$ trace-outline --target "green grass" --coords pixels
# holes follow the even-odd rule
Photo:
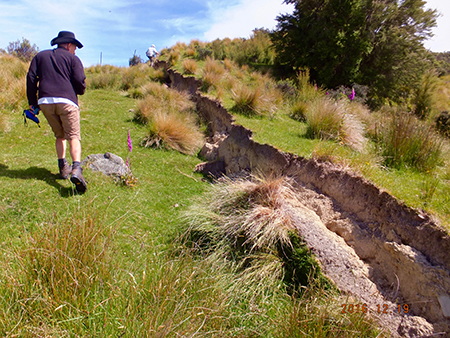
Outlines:
[[[361,333],[368,337],[378,334],[367,317],[339,314],[341,300],[336,294],[320,289],[297,298],[289,297],[282,279],[269,282],[244,279],[234,266],[194,254],[179,238],[188,225],[181,221],[180,214],[190,206],[195,196],[201,196],[210,186],[192,171],[200,159],[173,151],[149,149],[138,146],[146,131],[145,126],[133,122],[133,112],[129,111],[136,108],[136,101],[115,90],[89,90],[80,99],[83,155],[110,152],[125,158],[130,155],[132,170],[139,182],[133,187],[127,187],[116,183],[110,178],[86,169],[84,173],[89,190],[82,196],[76,194],[71,183],[57,178],[57,164],[54,147],[54,137],[45,120],[40,129],[33,125],[24,128],[21,114],[11,114],[11,131],[1,134],[0,173],[1,192],[0,201],[0,335],[10,337],[85,337],[89,336],[108,337],[122,336],[131,337],[179,336],[300,337],[306,334],[312,337],[352,337]],[[128,154],[127,137],[129,129],[133,143],[133,152]]]
[[[315,139],[308,139],[307,134],[307,124],[293,120],[285,113],[281,113],[272,119],[263,117],[253,118],[239,114],[235,115],[236,122],[252,130],[254,141],[270,144],[281,150],[309,158],[320,158],[342,164],[373,182],[379,187],[387,191],[410,206],[416,208],[421,208],[437,217],[442,225],[450,229],[450,184],[447,164],[438,168],[434,171],[422,172],[412,169],[390,169],[381,165],[382,160],[371,147],[375,146],[370,144],[365,151],[361,152],[354,151],[345,145],[330,141],[322,141]],[[444,148],[445,153],[449,155],[449,150]]]

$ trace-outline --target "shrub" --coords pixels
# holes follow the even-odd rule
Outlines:
[[[197,58],[200,60],[204,60],[211,57],[213,55],[213,51],[212,49],[205,46],[196,46],[196,50]]]
[[[290,80],[282,80],[277,83],[277,87],[283,94],[286,98],[291,99],[289,98],[294,98],[297,93],[297,89],[295,84]]]
[[[22,42],[18,40],[14,42],[10,42],[8,46],[7,47],[7,52],[8,54],[18,58],[22,61],[26,62],[30,62],[33,58],[39,51],[39,49],[36,44],[31,45],[30,41],[24,38],[22,38]]]
[[[399,111],[392,114],[385,123],[380,123],[376,136],[380,143],[385,164],[390,167],[399,168],[407,167],[416,169],[420,171],[426,171],[434,169],[441,161],[441,157],[443,142],[438,136],[432,128],[423,122],[419,121],[416,117],[411,114]]]
[[[434,94],[437,88],[438,84],[438,79],[436,75],[432,72],[426,72],[423,76],[419,84],[414,93],[413,103],[415,107],[414,112],[419,118],[424,119],[429,116],[433,109],[435,104],[435,96]]]
[[[135,66],[140,64],[144,62],[142,58],[140,56],[136,55],[136,51],[135,49],[134,54],[129,60],[129,66]]]
[[[198,68],[196,61],[191,59],[184,59],[182,63],[182,66],[184,74],[192,75],[196,73]]]

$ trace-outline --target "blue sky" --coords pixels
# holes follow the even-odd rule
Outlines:
[[[145,60],[145,50],[153,43],[159,49],[172,46],[179,41],[188,43],[193,39],[204,41],[212,41],[217,38],[249,37],[253,29],[262,27],[272,29],[276,26],[276,18],[279,14],[293,11],[291,6],[283,4],[281,0],[183,0],[154,0],[148,1],[128,0],[0,0],[0,48],[5,48],[11,42],[25,38],[38,46],[40,50],[51,48],[50,41],[62,30],[72,30],[85,47],[76,52],[86,67],[100,63],[101,54],[103,64],[126,66],[134,51]],[[438,28],[433,30],[435,37],[426,43],[426,47],[434,51],[450,51],[450,40],[447,35],[450,30],[450,0],[428,0],[426,7],[438,9],[442,14],[438,21]]]

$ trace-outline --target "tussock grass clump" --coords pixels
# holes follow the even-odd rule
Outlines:
[[[205,64],[202,70],[202,90],[206,92],[211,88],[219,89],[220,87],[221,80],[225,73],[225,68],[217,62],[209,57],[207,57]]]
[[[297,100],[292,104],[291,109],[291,111],[289,116],[293,119],[297,121],[304,122],[306,122],[306,113],[308,109],[308,103],[305,102],[301,100]]]
[[[5,296],[2,301],[8,300],[10,304],[9,313],[3,313],[0,317],[0,330],[7,325],[2,316],[6,315],[13,323],[17,322],[15,329],[22,333],[32,330],[42,331],[47,334],[52,331],[45,326],[57,328],[56,323],[72,317],[73,313],[77,317],[87,309],[106,300],[110,285],[112,268],[109,248],[113,234],[112,229],[105,226],[102,220],[94,215],[83,214],[66,219],[55,219],[40,225],[36,231],[25,238],[25,246],[14,255],[18,266],[6,274],[7,278],[2,281],[2,291]]]
[[[441,155],[443,148],[443,141],[432,127],[421,121],[411,114],[400,111],[397,111],[386,117],[386,121],[381,121],[378,126],[376,133],[376,138],[380,143],[382,155],[386,166],[397,168],[401,168],[405,167],[414,168],[420,171],[427,171],[432,170],[438,166],[442,161]]]
[[[121,68],[113,66],[107,65],[100,66],[99,65],[89,67],[85,70],[86,74],[86,85],[88,89],[118,89],[120,85],[121,77]]]
[[[311,101],[306,112],[305,118],[308,125],[307,132],[307,137],[326,139],[331,139],[339,141],[361,152],[366,142],[364,135],[364,126],[355,115],[348,112],[348,104],[345,100],[336,101],[326,98]]]
[[[188,94],[184,92],[179,92],[166,87],[166,86],[154,83],[148,83],[143,90],[145,96],[143,100],[138,101],[138,108],[135,114],[135,119],[140,122],[148,125],[147,134],[140,144],[146,147],[151,147],[173,149],[185,154],[193,155],[201,146],[203,142],[203,135],[200,131],[197,121],[193,113],[195,109],[195,105],[189,98]]]
[[[261,96],[261,90],[258,88],[254,88],[243,84],[241,84],[231,90],[232,96],[234,103],[233,109],[234,111],[248,115],[260,115],[261,112],[259,108]]]
[[[138,108],[135,113],[135,119],[143,124],[147,124],[152,118],[154,112],[160,111],[170,113],[184,113],[189,114],[195,110],[195,104],[189,99],[189,95],[186,93],[171,89],[164,85],[152,82],[154,83],[148,83],[142,87],[142,90],[144,98],[138,101],[137,104]]]
[[[226,287],[234,296],[238,295],[244,299],[253,299],[251,308],[256,309],[266,318],[266,309],[257,304],[271,294],[270,298],[274,299],[280,297],[279,292],[291,291],[291,304],[280,302],[281,308],[266,319],[274,318],[275,330],[271,330],[272,335],[282,337],[312,336],[317,337],[328,336],[351,337],[362,332],[367,337],[374,337],[378,335],[375,324],[362,314],[352,315],[344,315],[339,312],[339,305],[346,301],[339,298],[326,279],[321,275],[319,266],[295,231],[293,212],[298,201],[289,178],[266,179],[250,178],[252,179],[222,180],[213,185],[210,190],[184,214],[190,226],[184,238],[189,244],[190,240],[195,250],[201,253],[204,260],[217,268],[219,281],[224,275],[220,273],[229,265],[236,276],[231,287]],[[270,328],[272,320],[264,320],[264,327]],[[251,311],[248,318],[253,319],[253,311]],[[220,285],[230,285],[223,280]],[[285,289],[279,281],[284,281]],[[267,330],[264,335],[269,335]]]
[[[237,67],[230,59],[226,58],[223,60],[224,68],[229,71],[230,71],[235,68]]]
[[[195,60],[191,59],[184,59],[182,62],[182,67],[184,74],[192,75],[196,73],[198,68],[197,62]]]
[[[222,80],[222,75],[217,73],[213,71],[207,71],[203,70],[202,81],[202,85],[201,90],[205,92],[212,88],[216,89],[216,90],[220,88],[221,78]]]
[[[165,148],[175,150],[188,155],[193,155],[201,148],[203,141],[203,134],[200,132],[195,119],[192,115],[170,112],[159,110],[151,110],[151,114],[149,126],[147,134],[140,144],[146,147]]]
[[[9,111],[19,110],[27,106],[26,95],[26,82],[25,78],[28,68],[28,64],[13,56],[2,55],[0,58],[0,111],[11,110]],[[2,116],[5,124],[7,120],[6,116]],[[8,129],[5,127],[0,127],[3,129]]]
[[[306,102],[311,101],[322,98],[325,94],[323,89],[316,86],[310,83],[310,78],[309,69],[305,69],[307,70],[300,71],[297,76],[296,80],[297,92],[297,99]]]
[[[131,88],[138,88],[143,85],[150,81],[162,81],[164,77],[164,72],[161,70],[156,70],[152,67],[149,67],[145,62],[136,66],[125,68],[122,69],[121,76],[121,80],[120,84],[119,89],[127,91]]]
[[[212,72],[217,74],[222,75],[225,73],[225,69],[224,66],[223,66],[213,59],[209,57],[208,57],[203,68],[203,71],[206,72]]]
[[[120,78],[120,74],[116,73],[100,73],[95,75],[87,77],[87,87],[90,89],[104,89],[108,88],[111,89],[118,88],[119,86]]]
[[[190,57],[192,58],[196,56],[196,52],[195,48],[188,47],[185,51],[185,55],[186,57]]]
[[[139,97],[139,88],[149,81],[158,81],[162,82],[164,78],[164,71],[160,69],[155,69],[142,62],[141,64],[131,67],[117,67],[108,65],[100,66],[99,65],[90,67],[86,69],[87,78],[86,83],[89,89],[107,89],[131,91],[130,96]]]
[[[209,194],[187,212],[186,217],[191,220],[191,228],[188,233],[197,245],[213,256],[221,251],[220,257],[236,262],[240,268],[245,279],[258,279],[267,277],[278,278],[289,277],[287,283],[307,283],[309,278],[319,278],[321,270],[296,233],[295,222],[295,207],[299,202],[288,178],[264,179],[254,177],[250,179],[238,179],[234,181],[227,179],[220,181],[213,186]],[[294,252],[299,255],[295,263],[301,262],[302,266],[293,267],[286,262],[293,262]],[[285,270],[281,269],[284,264]]]

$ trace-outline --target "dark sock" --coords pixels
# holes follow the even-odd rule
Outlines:
[[[81,165],[82,164],[78,161],[74,161],[73,164],[73,168],[80,167]]]
[[[58,159],[58,164],[59,168],[63,168],[66,162],[66,159],[64,158],[62,159]]]

